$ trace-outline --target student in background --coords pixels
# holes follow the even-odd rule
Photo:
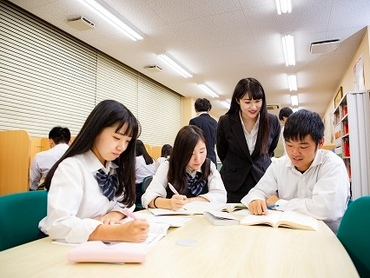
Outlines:
[[[281,130],[281,135],[280,137],[283,145],[284,151],[283,155],[286,155],[285,141],[283,135],[284,128],[286,121],[288,118],[293,112],[293,110],[289,107],[283,107],[279,112],[279,119],[282,127]]]
[[[125,217],[124,207],[134,207],[135,199],[135,143],[140,131],[139,123],[133,114],[122,104],[113,100],[106,100],[99,103],[92,111],[85,122],[81,130],[70,147],[62,157],[50,170],[45,180],[45,186],[48,190],[48,201],[47,216],[39,222],[39,226],[42,232],[57,240],[64,240],[70,243],[79,243],[91,240],[111,241],[143,242],[147,239],[149,224],[144,220],[132,221],[119,225],[119,221]]]
[[[217,121],[209,115],[210,109],[211,111],[212,106],[209,100],[205,98],[198,98],[195,102],[194,106],[196,113],[199,115],[189,121],[189,125],[194,125],[199,127],[204,133],[206,140],[207,156],[211,161],[217,165],[217,160],[215,150],[216,139]]]
[[[158,168],[163,162],[168,160],[169,159],[173,149],[171,145],[169,144],[164,144],[161,149],[161,156],[157,159],[156,164],[156,169],[158,169]]]
[[[49,138],[49,143],[50,149],[48,150],[37,153],[36,154],[33,159],[30,167],[29,178],[29,190],[36,190],[40,187],[42,187],[43,181],[51,167],[53,166],[56,161],[58,161],[68,148],[71,138],[71,134],[69,129],[65,127],[56,126],[50,130],[48,138]]]
[[[136,179],[135,184],[136,182],[136,204],[142,203],[141,202],[141,197],[143,193],[141,188],[142,184],[143,181],[145,177],[152,176],[155,174],[156,170],[155,163],[154,159],[150,156],[145,147],[143,142],[140,140],[136,140],[136,162],[135,167]]]
[[[242,203],[246,205],[252,214],[258,215],[267,213],[267,206],[275,205],[277,210],[287,211],[291,210],[310,215],[320,220],[324,220],[329,227],[335,232],[337,231],[340,221],[345,211],[350,192],[349,180],[346,168],[342,160],[333,152],[321,149],[324,143],[324,125],[320,117],[317,113],[302,109],[290,115],[286,122],[283,135],[286,142],[287,155],[274,160],[256,186],[242,199]]]
[[[215,201],[222,202],[226,202],[226,192],[220,175],[216,168],[215,164],[206,158],[207,153],[204,134],[201,129],[193,125],[189,125],[180,129],[175,139],[172,155],[169,160],[162,163],[155,174],[151,183],[142,197],[142,203],[145,208],[163,208],[177,210],[181,208],[188,202],[197,201],[211,202]],[[169,187],[167,183],[171,183],[179,194],[175,194]]]
[[[219,119],[217,131],[217,151],[222,164],[220,172],[227,191],[227,201],[232,203],[239,202],[260,179],[270,164],[273,154],[278,142],[280,133],[280,125],[277,117],[267,112],[266,98],[264,90],[261,84],[255,78],[246,78],[239,81],[234,90],[229,111]]]

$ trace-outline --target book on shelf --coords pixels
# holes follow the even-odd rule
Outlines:
[[[157,216],[164,215],[186,215],[203,214],[204,211],[219,211],[232,212],[236,210],[242,209],[246,209],[246,206],[241,203],[232,203],[210,202],[206,202],[196,201],[194,202],[190,202],[185,204],[183,208],[175,211],[173,210],[156,208],[158,209],[150,208],[149,207],[149,211],[153,214]]]
[[[219,211],[204,211],[202,216],[212,224],[216,226],[220,226],[235,225],[239,224],[239,219],[227,212]]]
[[[268,225],[272,227],[277,228],[282,227],[295,229],[318,230],[318,220],[308,215],[293,211],[279,211],[269,210],[267,215],[255,215],[249,214],[242,218],[240,222],[241,225]]]

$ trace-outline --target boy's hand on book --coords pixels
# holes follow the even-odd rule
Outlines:
[[[267,215],[268,213],[268,211],[266,203],[264,200],[254,200],[250,202],[248,206],[250,213],[254,215]]]
[[[275,195],[273,195],[269,197],[266,201],[267,206],[272,206],[276,204],[276,202],[280,199]]]

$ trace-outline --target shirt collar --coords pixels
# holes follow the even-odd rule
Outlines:
[[[115,169],[119,167],[112,161],[108,161],[106,167],[104,167],[99,160],[91,150],[88,150],[84,155],[85,158],[88,166],[89,167],[91,172],[95,172],[99,170],[99,169],[103,169],[104,171],[104,172],[108,173],[112,170],[110,169]]]
[[[309,170],[310,168],[315,167],[323,163],[322,161],[323,157],[323,150],[321,149],[317,149],[315,157],[313,161],[309,167],[305,172]],[[289,155],[286,155],[288,162],[286,166],[288,167],[292,167],[290,168],[295,169],[295,167],[288,156]]]

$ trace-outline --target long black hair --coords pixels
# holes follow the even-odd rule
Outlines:
[[[259,81],[253,78],[244,78],[239,81],[235,87],[230,106],[230,108],[226,114],[235,114],[239,113],[240,109],[240,104],[238,103],[247,93],[250,98],[255,100],[262,99],[262,106],[260,112],[259,128],[258,132],[257,139],[261,144],[260,153],[264,154],[268,153],[269,127],[269,120],[265,93],[263,88]]]
[[[205,137],[203,131],[199,127],[192,125],[188,125],[180,129],[175,139],[173,147],[172,153],[169,159],[169,168],[167,177],[169,182],[177,189],[180,194],[184,194],[186,192],[188,179],[186,172],[186,168],[192,156],[194,149],[200,139],[202,141],[205,143]],[[210,160],[206,159],[201,168],[202,174],[199,181],[206,180],[210,173]]]
[[[130,110],[126,108],[123,104],[113,100],[104,100],[97,105],[92,111],[86,120],[82,128],[71,145],[65,153],[53,166],[48,173],[45,179],[45,188],[49,190],[53,176],[60,163],[65,159],[80,154],[82,154],[92,149],[96,137],[101,133],[103,129],[118,124],[116,132],[121,129],[124,124],[127,124],[127,128],[124,135],[132,137],[127,148],[118,158],[114,160],[114,163],[118,165],[117,171],[117,175],[119,183],[116,192],[116,196],[121,196],[123,192],[125,193],[122,202],[123,203],[129,206],[133,205],[135,202],[135,142],[140,133],[140,124]]]
[[[148,165],[154,163],[154,159],[150,156],[145,147],[144,143],[140,140],[136,140],[136,156],[140,156],[142,155],[145,161],[146,165]]]

